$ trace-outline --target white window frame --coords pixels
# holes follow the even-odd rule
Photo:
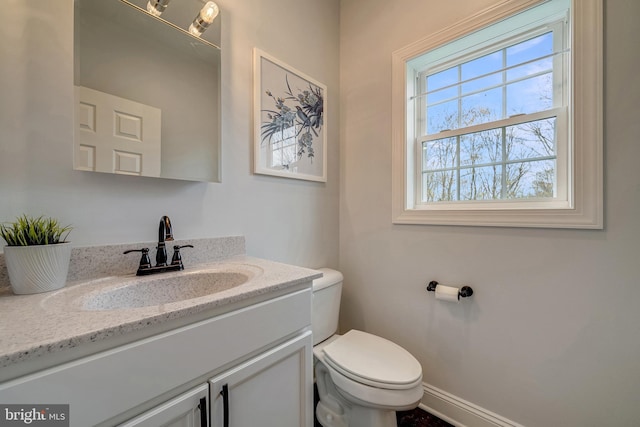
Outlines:
[[[500,3],[393,53],[392,61],[392,219],[395,224],[422,224],[599,229],[603,229],[603,159],[602,154],[603,56],[602,52],[603,16],[603,0],[571,0],[571,92],[568,105],[572,112],[568,132],[570,136],[569,155],[566,159],[570,185],[563,200],[491,201],[460,203],[419,203],[418,191],[421,175],[416,158],[418,154],[415,121],[408,101],[415,93],[415,71],[408,65],[411,60],[433,49],[541,3],[541,0],[514,0]]]

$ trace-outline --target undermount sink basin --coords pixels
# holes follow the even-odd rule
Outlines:
[[[224,291],[246,283],[251,277],[247,274],[230,271],[205,271],[163,276],[150,276],[134,279],[132,283],[112,289],[108,289],[82,297],[82,309],[90,311],[111,310],[154,306],[182,301],[205,296]]]

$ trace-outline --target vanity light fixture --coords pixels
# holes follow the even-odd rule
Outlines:
[[[189,33],[199,38],[203,32],[207,29],[217,16],[219,12],[219,8],[216,3],[212,1],[208,1],[195,18],[189,28]]]
[[[147,12],[148,12],[152,15],[158,17],[165,11],[170,1],[171,0],[149,0],[147,4]]]

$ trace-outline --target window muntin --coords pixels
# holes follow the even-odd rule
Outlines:
[[[565,152],[560,145],[568,143],[567,126],[567,91],[568,79],[565,55],[568,51],[566,36],[566,19],[561,19],[518,35],[506,37],[491,48],[464,54],[452,60],[448,58],[417,73],[416,117],[418,160],[417,168],[422,175],[416,186],[416,200],[418,205],[448,202],[535,200],[566,198],[568,183],[559,181],[558,177],[567,177]],[[559,137],[563,144],[556,143]]]

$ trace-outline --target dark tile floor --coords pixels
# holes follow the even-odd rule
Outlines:
[[[416,410],[400,412],[397,413],[398,427],[453,427],[452,425],[417,407]]]
[[[417,407],[416,409],[409,411],[398,412],[397,415],[398,427],[453,427],[452,425]],[[320,423],[316,420],[314,420],[314,427],[322,427]]]

